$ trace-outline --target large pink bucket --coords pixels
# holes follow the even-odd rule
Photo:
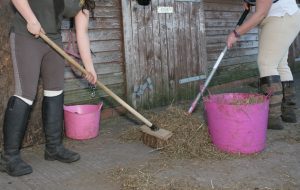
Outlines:
[[[224,94],[211,95],[204,98],[204,104],[206,112],[208,127],[213,144],[220,150],[231,153],[239,153],[248,154],[260,152],[265,148],[269,106],[269,99],[265,96],[258,94],[236,93],[228,93]]]
[[[100,121],[100,111],[102,107],[102,103],[101,103],[97,105],[82,105],[64,106],[64,113],[65,129],[65,133],[67,137],[78,140],[82,140],[94,138],[99,135]]]

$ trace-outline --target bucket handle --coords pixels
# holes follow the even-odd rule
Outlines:
[[[211,92],[208,88],[206,90],[208,93],[207,97],[203,97],[203,99],[204,101],[210,99],[213,94]],[[204,84],[200,84],[199,87],[200,91],[202,91],[204,87]]]
[[[267,99],[270,99],[273,93],[273,92],[270,88],[267,93],[265,95]]]
[[[98,106],[98,111],[100,111],[101,110],[103,106],[103,102],[101,102],[98,104],[99,108]]]

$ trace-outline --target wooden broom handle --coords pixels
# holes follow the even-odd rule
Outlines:
[[[98,80],[97,80],[96,84],[102,89],[115,100],[119,103],[130,112],[143,122],[149,127],[152,127],[153,124],[138,112],[130,106],[124,101],[114,93],[102,83]],[[88,73],[82,66],[69,55],[61,48],[44,34],[42,33],[40,33],[40,37],[50,46],[54,49],[63,57],[72,65],[75,67],[85,75],[89,74]]]

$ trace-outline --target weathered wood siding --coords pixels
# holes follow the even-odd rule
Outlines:
[[[243,12],[242,3],[240,0],[222,0],[222,5],[220,0],[204,0],[206,37],[207,43],[207,54],[208,68],[210,71],[223,49],[225,48],[227,35],[234,29],[239,19]],[[258,42],[258,28],[252,30],[245,35],[243,35],[239,41],[232,49],[228,50],[219,67],[210,85],[224,83],[247,78],[258,75],[257,64]]]
[[[124,97],[125,93],[124,81],[125,79],[124,68],[123,47],[121,3],[119,0],[96,0],[95,19],[90,18],[89,29],[89,35],[91,42],[91,49],[94,54],[93,59],[95,68],[98,75],[98,79],[119,96]],[[97,89],[95,97],[92,96],[92,90],[88,86],[87,80],[75,77],[71,69],[67,65],[65,72],[65,104],[96,103],[94,102],[104,101],[104,107],[113,107],[115,103],[105,92],[98,88]],[[64,21],[62,28],[64,29],[62,35],[66,47],[68,39],[68,30],[70,26],[70,21]]]
[[[136,107],[149,107],[167,104],[174,100],[184,99],[188,99],[194,96],[198,88],[199,81],[180,84],[178,80],[182,79],[205,74],[206,68],[205,34],[203,4],[201,0],[187,0],[183,1],[175,0],[152,0],[151,5],[145,7],[138,5],[136,1],[128,0],[122,0],[125,51],[126,69],[127,94],[128,100]],[[171,7],[175,11],[172,13],[158,13],[158,7]]]

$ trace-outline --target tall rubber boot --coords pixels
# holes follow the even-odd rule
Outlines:
[[[260,79],[260,87],[262,92],[266,95],[271,95],[270,97],[269,112],[268,125],[268,129],[280,130],[283,129],[283,125],[281,117],[281,105],[283,96],[282,93],[282,87],[279,75],[272,75],[274,76],[269,76],[261,78]]]
[[[63,94],[53,97],[44,97],[42,105],[42,111],[43,125],[45,133],[46,140],[45,149],[45,154],[44,156],[46,160],[57,160],[62,162],[69,163],[76,161],[80,159],[80,155],[79,154],[69,150],[64,147],[62,142],[63,124]]]
[[[294,81],[286,81],[282,82],[283,95],[282,104],[282,120],[289,123],[296,123],[297,121],[296,112],[295,114],[296,104],[296,93],[294,83]]]
[[[5,172],[11,176],[20,176],[32,173],[32,167],[26,163],[21,159],[20,150],[27,126],[27,123],[31,108],[32,107],[20,99],[12,95],[9,100],[7,106],[4,119],[3,132],[4,142],[3,151],[1,155],[0,162],[0,171]]]

